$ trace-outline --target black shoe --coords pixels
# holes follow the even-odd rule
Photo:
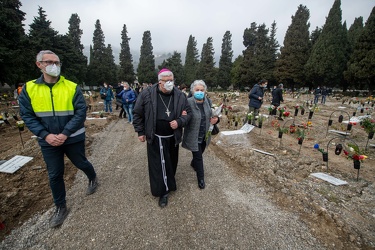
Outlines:
[[[204,189],[205,187],[205,182],[202,178],[202,180],[198,180],[198,186],[200,189]]]
[[[163,207],[167,206],[168,202],[168,194],[166,194],[162,196],[159,198],[159,206],[163,208]]]
[[[50,228],[54,228],[59,226],[63,223],[67,216],[69,212],[66,206],[67,205],[63,205],[63,206],[56,207],[56,209],[53,215],[50,219],[49,224]]]
[[[88,186],[86,194],[89,195],[93,194],[93,192],[94,194],[99,184],[98,181],[97,177],[96,177],[92,180],[90,180]]]

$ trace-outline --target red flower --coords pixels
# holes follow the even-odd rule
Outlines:
[[[355,160],[360,160],[360,159],[359,155],[356,154],[351,157]]]
[[[343,151],[345,155],[349,155],[348,151],[344,150]]]

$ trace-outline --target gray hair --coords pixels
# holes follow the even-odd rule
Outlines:
[[[55,53],[50,50],[43,50],[39,52],[36,57],[36,61],[39,62],[43,60],[43,56],[46,54],[51,54],[55,55],[59,58]]]
[[[170,71],[165,71],[161,73],[158,75],[158,80],[161,80],[162,78],[163,77],[170,76],[174,77],[173,73]]]
[[[129,83],[127,82],[123,82],[123,86],[125,87],[125,86],[129,87]]]
[[[194,92],[194,87],[198,85],[200,85],[204,87],[204,91],[206,92],[207,88],[207,86],[203,80],[196,80],[191,84],[190,89],[191,93],[194,94],[195,90]]]

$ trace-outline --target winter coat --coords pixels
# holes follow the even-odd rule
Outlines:
[[[106,94],[106,96],[104,100],[106,101],[110,101],[115,98],[114,97],[111,87],[110,89],[109,87],[105,88],[103,87],[100,91],[100,94]]]
[[[130,88],[127,90],[123,89],[117,96],[117,97],[121,97],[122,99],[122,103],[125,105],[133,103],[136,101],[136,96],[135,92],[131,89]]]
[[[85,139],[85,129],[84,124],[86,117],[86,103],[83,95],[77,84],[66,79],[61,75],[58,81],[52,86],[47,85],[44,81],[43,76],[35,80],[27,82],[24,86],[21,94],[19,98],[20,108],[20,114],[26,125],[32,133],[38,137],[40,146],[51,146],[45,141],[45,137],[49,134],[58,134],[62,133],[68,137],[64,144],[71,144]]]
[[[147,142],[151,144],[155,138],[156,125],[157,107],[157,100],[158,96],[157,92],[158,84],[154,84],[153,86],[143,90],[138,96],[135,106],[133,110],[133,124],[135,131],[140,136],[145,135]],[[173,91],[173,95],[174,115],[176,115],[172,118],[178,122],[178,128],[174,130],[175,142],[177,146],[181,141],[182,137],[182,127],[187,125],[191,117],[191,109],[188,103],[186,96],[181,91],[174,87]]]
[[[249,94],[249,99],[250,99],[249,103],[249,107],[252,107],[258,109],[261,107],[263,101],[264,91],[262,87],[258,84],[255,84],[253,88],[251,90]],[[260,97],[262,97],[262,100],[257,99]]]
[[[280,106],[280,103],[284,101],[283,98],[282,93],[282,89],[280,88],[275,89],[272,93],[272,100],[271,104],[275,106]]]
[[[190,121],[184,129],[184,134],[182,143],[182,147],[183,147],[193,152],[199,151],[198,144],[198,137],[200,128],[201,120],[201,112],[198,106],[194,97],[190,97],[188,100],[192,113]],[[210,123],[210,119],[212,116],[211,104],[210,100],[206,97],[203,104],[206,120],[205,136],[209,129]],[[210,142],[210,136],[206,141],[206,147]]]

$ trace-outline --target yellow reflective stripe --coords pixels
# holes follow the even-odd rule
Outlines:
[[[61,116],[74,115],[74,111],[55,111],[55,116]],[[50,117],[54,115],[54,113],[52,112],[35,112],[36,116],[39,117]]]

